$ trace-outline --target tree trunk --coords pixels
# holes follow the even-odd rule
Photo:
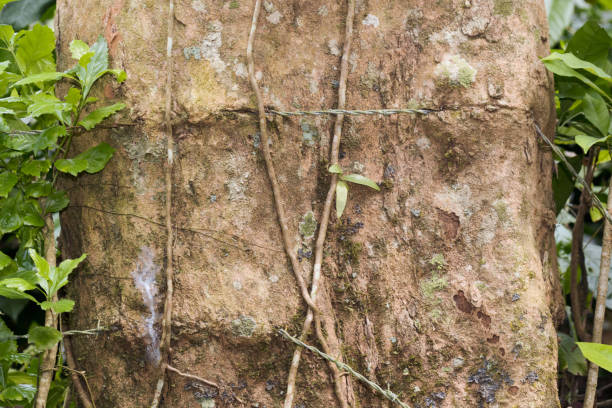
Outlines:
[[[547,27],[543,0],[357,1],[346,101],[348,109],[421,108],[440,110],[432,113],[344,117],[340,163],[346,172],[360,173],[383,184],[380,192],[351,183],[346,211],[339,222],[334,213],[328,234],[317,301],[333,355],[412,406],[474,407],[488,404],[513,407],[557,407],[557,340],[554,326],[563,313],[553,237],[554,216],[551,189],[552,157],[534,133],[534,123],[553,132],[552,79],[538,59],[548,54]],[[73,65],[67,45],[75,37],[92,43],[100,32],[108,39],[113,67],[125,69],[129,79],[119,87],[109,84],[99,94],[100,98],[125,100],[129,107],[120,122],[134,122],[137,126],[102,130],[74,141],[73,153],[104,139],[118,150],[102,173],[65,182],[72,200],[62,219],[64,256],[89,255],[69,289],[77,304],[69,326],[77,330],[103,325],[111,332],[73,340],[78,367],[86,370],[97,407],[149,407],[157,383],[166,268],[171,260],[174,266],[174,305],[169,363],[175,369],[216,382],[218,389],[168,370],[161,407],[226,406],[272,407],[282,404],[294,344],[277,334],[280,327],[298,337],[307,310],[284,250],[271,190],[260,147],[256,103],[247,75],[246,47],[254,1],[175,0],[172,107],[176,148],[172,173],[172,223],[174,227],[174,260],[166,257],[165,199],[166,131],[164,116],[167,1],[59,0],[58,5],[58,57],[63,69]],[[283,111],[335,108],[347,6],[345,2],[265,0],[254,46],[255,66],[265,105]],[[268,128],[288,226],[306,282],[311,277],[314,224],[308,214],[318,220],[330,179],[327,170],[333,115],[282,117],[269,115]],[[295,407],[339,407],[325,361],[304,351],[296,383]],[[347,397],[352,407],[386,407],[390,403],[353,379]],[[319,346],[313,335],[306,342]]]

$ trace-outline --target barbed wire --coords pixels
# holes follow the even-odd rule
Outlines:
[[[426,115],[434,112],[438,112],[441,110],[420,108],[421,109],[410,109],[379,109],[357,110],[334,109],[305,111],[304,110],[292,111],[288,111],[266,110],[267,113],[273,114],[285,117],[294,116],[301,116],[312,115],[316,116],[325,115],[340,115],[340,114],[353,116],[362,115],[384,115],[386,116],[396,114],[402,114],[406,113],[411,114],[421,114]]]

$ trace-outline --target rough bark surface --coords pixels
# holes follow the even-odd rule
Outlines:
[[[349,364],[414,406],[463,407],[497,404],[512,407],[557,407],[556,378],[557,345],[554,323],[562,314],[552,229],[551,153],[538,142],[532,123],[553,129],[552,80],[539,60],[548,50],[544,4],[539,0],[361,1],[357,2],[351,69],[347,86],[348,108],[432,107],[445,110],[425,116],[357,116],[344,119],[341,165],[383,183],[382,193],[352,185],[344,217],[330,226],[318,303],[329,312],[324,321],[342,343],[329,345]],[[176,0],[173,124],[176,143],[173,192],[175,293],[170,364],[180,370],[215,381],[219,390],[169,372],[162,406],[239,406],[233,395],[250,404],[272,407],[280,405],[294,345],[277,335],[278,326],[298,335],[306,310],[285,255],[259,145],[253,95],[247,79],[245,52],[253,5],[248,1]],[[163,1],[106,0],[58,1],[59,65],[69,67],[68,42],[75,37],[92,43],[101,32],[109,42],[113,66],[127,70],[128,80],[119,87],[108,83],[99,97],[125,100],[129,107],[121,121],[137,121],[138,127],[102,131],[74,142],[75,154],[94,139],[108,141],[118,152],[101,174],[65,181],[73,201],[62,217],[64,255],[89,254],[85,265],[75,277],[70,289],[78,308],[71,315],[71,328],[110,327],[115,331],[73,341],[79,364],[87,371],[97,407],[143,407],[150,404],[154,386],[164,291],[165,248],[163,168],[166,154],[163,121],[167,4]],[[266,1],[255,45],[255,63],[266,104],[280,110],[334,108],[346,4],[324,0]],[[295,247],[300,254],[305,280],[310,278],[313,228],[307,214],[319,215],[329,179],[326,170],[333,116],[270,118],[271,146]],[[325,363],[305,352],[298,377],[295,407],[327,407],[337,405]],[[353,384],[355,406],[380,407],[389,404],[358,384]]]

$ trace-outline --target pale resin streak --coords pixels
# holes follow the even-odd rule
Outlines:
[[[141,248],[136,269],[131,273],[136,287],[140,292],[143,298],[143,302],[149,312],[149,316],[145,318],[145,325],[146,335],[149,339],[150,343],[146,346],[147,358],[153,363],[158,364],[161,356],[160,351],[160,341],[159,334],[155,329],[155,324],[159,318],[159,314],[157,310],[157,301],[158,289],[156,280],[160,267],[153,262],[154,254],[151,248],[145,246]]]

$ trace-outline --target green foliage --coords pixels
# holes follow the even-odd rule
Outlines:
[[[558,333],[559,340],[559,369],[566,370],[575,375],[586,375],[587,370],[586,361],[574,338],[564,333]]]
[[[121,103],[92,107],[97,100],[89,95],[96,82],[107,74],[114,76],[119,83],[126,79],[123,71],[110,69],[108,63],[108,46],[101,36],[91,47],[78,39],[69,45],[76,64],[66,72],[57,72],[55,61],[55,36],[50,28],[36,24],[31,29],[15,32],[11,26],[0,24],[0,242],[14,242],[18,247],[14,254],[0,253],[0,307],[5,312],[13,303],[23,308],[24,302],[33,302],[44,311],[51,310],[57,314],[71,311],[75,304],[72,300],[58,298],[60,289],[67,284],[71,273],[86,257],[66,260],[55,266],[39,254],[45,253],[44,234],[53,236],[53,231],[45,231],[45,218],[51,221],[54,214],[67,207],[69,200],[67,193],[56,188],[56,179],[61,172],[77,176],[80,172],[95,173],[101,171],[112,157],[114,149],[106,143],[101,143],[71,157],[66,157],[70,150],[72,139],[85,131],[90,130],[107,118],[126,107]],[[30,346],[21,354],[16,341],[18,337],[0,319],[0,405],[30,407],[36,391],[39,353],[52,348],[62,339],[62,334],[54,327],[31,326],[26,336]],[[67,381],[58,373],[55,377],[49,396],[47,407],[61,406]],[[64,81],[72,85],[65,95],[56,95],[55,88],[57,81]],[[19,3],[34,3],[29,0],[23,0]]]
[[[582,342],[576,342],[583,354],[586,359],[612,373],[612,346],[603,344]]]
[[[352,174],[344,175],[341,166],[334,164],[329,167],[328,171],[333,174],[338,174],[339,179],[336,185],[336,208],[337,218],[341,218],[347,203],[348,195],[348,182],[367,186],[376,190],[376,191],[380,191],[380,187],[375,182],[368,178],[359,174]]]

